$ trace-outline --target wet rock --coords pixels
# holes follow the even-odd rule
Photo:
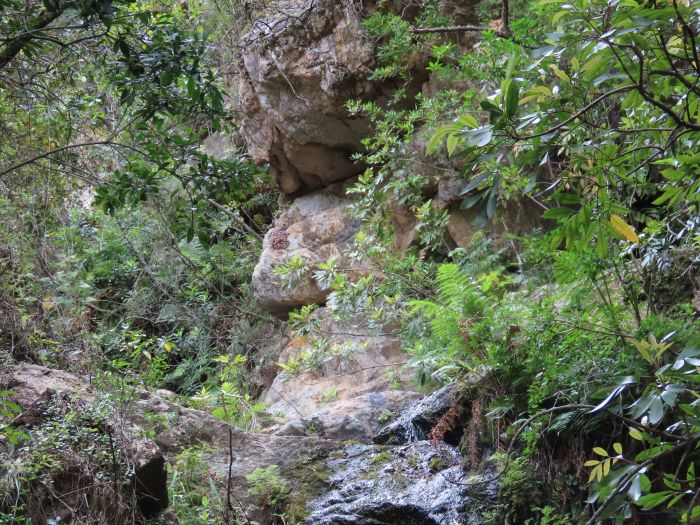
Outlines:
[[[463,477],[459,454],[453,446],[425,441],[419,441],[407,445],[396,447],[382,447],[374,445],[350,445],[327,462],[332,473],[328,479],[333,489],[309,503],[310,514],[305,523],[312,525],[473,525],[487,522],[480,515],[496,496],[495,485],[487,484],[468,488],[458,483]]]
[[[426,439],[430,431],[443,415],[445,415],[454,403],[454,394],[456,390],[456,384],[451,384],[446,386],[429,396],[414,403],[405,409],[397,419],[383,428],[374,438],[374,442],[380,444],[392,444],[397,445]],[[456,444],[459,440],[459,436],[453,436],[448,440]]]
[[[301,276],[280,276],[275,273],[275,269],[296,257],[301,258],[309,267],[335,257],[341,264],[347,257],[347,250],[359,228],[358,223],[350,218],[346,211],[350,201],[329,191],[325,190],[296,199],[287,210],[283,212],[265,236],[260,259],[254,270],[252,278],[254,297],[262,307],[273,313],[283,313],[303,305],[324,302],[331,290],[321,288],[315,280],[307,273]]]
[[[332,404],[309,417],[311,423],[318,429],[320,435],[326,438],[339,441],[348,440],[356,440],[364,442],[369,442],[383,424],[400,413],[406,405],[420,396],[418,393],[409,391],[391,391],[374,392]]]

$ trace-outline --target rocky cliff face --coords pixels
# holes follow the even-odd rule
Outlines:
[[[360,139],[368,133],[367,121],[350,117],[344,107],[347,100],[354,98],[374,99],[382,95],[376,85],[367,80],[374,60],[374,46],[362,30],[358,5],[351,1],[316,0],[294,8],[274,19],[259,23],[243,40],[242,72],[239,85],[239,99],[244,118],[242,132],[255,161],[269,163],[283,194],[294,195],[321,188],[356,175],[362,168],[349,161],[349,154],[360,149]]]
[[[350,99],[372,100],[382,104],[398,87],[390,81],[372,81],[368,79],[375,66],[376,43],[364,33],[361,20],[380,4],[382,9],[392,9],[410,19],[416,7],[410,1],[374,2],[308,0],[284,3],[278,15],[258,22],[242,41],[241,72],[236,94],[242,115],[242,135],[254,160],[269,165],[282,193],[282,201],[291,205],[278,219],[266,237],[261,258],[252,279],[256,298],[263,307],[276,314],[284,314],[294,308],[308,304],[325,302],[328,293],[307,276],[293,286],[286,286],[287,279],[276,274],[275,269],[296,257],[312,265],[332,258],[343,260],[358,226],[344,211],[351,202],[344,192],[364,167],[350,160],[351,154],[362,150],[361,139],[370,133],[368,123],[363,117],[350,117],[345,106]],[[474,232],[485,228],[474,226],[475,213],[459,209],[462,181],[456,180],[460,166],[447,159],[425,157],[425,141],[418,135],[403,156],[414,160],[404,169],[424,174],[429,181],[424,193],[432,198],[434,207],[449,210],[448,235],[453,246],[466,246]],[[484,229],[504,245],[504,233],[521,234],[533,228],[537,214],[525,204],[507,211],[503,221],[494,221]],[[404,250],[414,241],[417,218],[398,204],[394,204],[395,249]],[[407,90],[407,104],[420,92],[429,95],[443,88],[461,89],[465,86],[445,86],[426,72],[418,60]],[[442,0],[441,6],[444,13],[457,24],[475,23],[475,1]]]
[[[142,510],[146,509],[151,516],[167,508],[167,476],[164,458],[181,452],[185,447],[202,443],[208,445],[208,466],[223,479],[227,478],[230,458],[231,477],[236,497],[242,504],[235,510],[262,525],[270,523],[268,509],[259,505],[258,499],[249,493],[245,476],[258,467],[277,465],[282,475],[289,479],[303,478],[310,462],[323,461],[335,443],[313,436],[289,436],[250,434],[231,427],[203,411],[184,407],[170,400],[169,391],[148,392],[136,389],[123,405],[115,405],[115,411],[109,423],[114,429],[115,446],[123,446],[128,452],[125,463],[115,466],[126,471],[133,469],[137,496],[143,500]],[[3,386],[16,392],[13,398],[24,410],[20,418],[29,419],[35,414],[31,424],[38,424],[44,416],[39,404],[54,397],[79,400],[87,404],[99,403],[97,392],[87,383],[70,373],[29,364],[22,364],[10,373],[9,383]],[[153,438],[143,437],[144,429],[152,428],[155,420],[159,421],[153,433]],[[64,516],[66,522],[72,521],[69,513]],[[105,521],[113,524],[122,521]],[[294,489],[302,492],[301,486]]]
[[[113,430],[115,447],[126,449],[125,462],[114,467],[133,474],[135,492],[144,515],[153,516],[168,506],[165,459],[194,444],[207,445],[207,465],[221,479],[227,480],[230,472],[235,505],[235,515],[250,525],[268,525],[275,522],[270,509],[251,493],[245,477],[256,469],[276,464],[289,489],[286,503],[296,505],[295,518],[309,525],[354,525],[401,524],[428,525],[483,524],[482,514],[495,496],[495,485],[489,482],[473,488],[461,485],[463,473],[455,441],[430,441],[425,438],[454,403],[454,392],[448,387],[419,402],[410,401],[397,392],[397,405],[374,394],[375,400],[365,402],[364,407],[383,408],[408,404],[403,416],[387,427],[372,441],[375,427],[364,419],[361,403],[345,404],[347,420],[344,424],[335,412],[335,432],[325,437],[311,434],[308,425],[316,423],[313,419],[305,418],[306,428],[290,425],[286,432],[250,434],[231,427],[205,412],[182,406],[172,401],[167,391],[153,392],[135,390],[104,424]],[[14,424],[18,426],[38,425],[46,415],[44,404],[57,400],[99,405],[99,395],[88,383],[69,373],[29,364],[22,364],[9,373],[9,387],[16,393],[12,398],[22,406],[23,413]],[[61,521],[71,522],[71,491],[67,492],[58,502],[46,495],[46,511],[60,517]],[[113,514],[105,517],[100,523],[127,523]],[[166,514],[158,523],[177,524],[176,517]],[[143,429],[151,428],[154,420],[160,421],[150,437],[144,437]],[[55,487],[59,496],[64,488],[58,476]],[[114,502],[105,502],[105,512],[115,508]],[[93,511],[100,502],[92,501]],[[353,434],[357,440],[346,441]]]
[[[259,304],[272,313],[284,313],[303,305],[325,302],[329,290],[323,289],[306,273],[299,276],[279,276],[275,270],[296,258],[309,267],[332,258],[345,265],[350,265],[347,256],[353,237],[359,230],[359,225],[345,212],[349,200],[343,196],[344,188],[340,184],[331,189],[321,190],[296,199],[279,217],[264,238],[262,255],[253,273],[252,281],[255,297]]]
[[[268,311],[283,316],[296,307],[324,303],[330,291],[321,287],[307,272],[297,276],[280,276],[275,270],[294,260],[309,267],[334,258],[342,267],[352,267],[348,254],[360,225],[346,213],[351,200],[344,194],[348,184],[364,168],[350,161],[350,154],[361,150],[361,139],[370,132],[366,119],[349,117],[344,105],[351,99],[382,100],[394,89],[390,83],[379,84],[368,79],[374,66],[375,44],[363,32],[361,2],[308,1],[258,25],[243,39],[242,70],[238,91],[244,118],[242,131],[254,160],[269,164],[286,202],[292,201],[265,236],[262,255],[251,279],[256,300]],[[327,346],[356,344],[352,359],[333,357],[316,370],[294,378],[279,374],[264,397],[280,423],[269,431],[284,433],[304,433],[310,428],[339,439],[369,439],[379,426],[379,415],[397,410],[414,394],[391,392],[386,373],[400,367],[401,358],[396,337],[374,337],[361,322],[339,328],[327,317],[323,322],[328,333]],[[309,344],[293,339],[279,358],[283,361],[297,357]]]
[[[250,495],[245,477],[257,468],[276,464],[291,487],[291,496],[305,511],[307,524],[455,524],[484,522],[475,510],[493,497],[493,486],[485,484],[476,501],[458,481],[462,472],[455,440],[427,438],[431,430],[455,403],[451,389],[422,400],[402,374],[403,359],[397,336],[391,330],[377,334],[360,318],[341,323],[333,319],[328,308],[320,307],[315,315],[326,337],[320,350],[302,337],[292,337],[278,358],[286,363],[307,351],[324,353],[317,367],[291,377],[279,372],[263,396],[274,419],[259,435],[236,430],[203,412],[177,405],[166,392],[135,392],[124,426],[136,435],[155,414],[165,421],[152,439],[133,439],[132,454],[140,495],[156,512],[166,507],[164,458],[199,440],[211,445],[210,466],[225,479],[228,475],[249,524],[272,524],[271,511]],[[368,78],[374,66],[375,43],[366,36],[361,26],[362,10],[376,7],[373,2],[322,0],[288,1],[285,13],[259,22],[243,39],[238,96],[242,118],[242,134],[255,161],[268,164],[279,186],[286,207],[265,236],[262,253],[251,280],[257,302],[271,313],[283,317],[295,307],[325,303],[330,291],[303,272],[291,280],[277,269],[298,261],[308,266],[334,259],[349,272],[362,273],[349,256],[359,225],[347,212],[351,201],[345,191],[363,167],[350,161],[350,155],[361,150],[361,139],[370,132],[366,119],[349,117],[344,104],[350,99],[385,101],[396,87],[391,82],[377,83]],[[72,375],[28,364],[13,372],[11,386],[23,408],[28,409],[44,397],[71,392],[89,401],[96,397],[91,387]],[[456,186],[421,153],[424,146],[417,141],[413,155],[416,168],[431,177],[435,205],[452,210],[448,231],[456,245],[464,245],[473,231],[472,218],[455,207]],[[413,241],[417,219],[395,203],[396,251],[404,251]],[[443,3],[458,24],[473,18],[474,4],[449,0]],[[432,90],[427,73],[418,71],[408,93]],[[412,1],[378,2],[411,17]],[[512,219],[515,229],[529,226],[516,209]],[[212,139],[207,146],[225,155],[225,146]]]

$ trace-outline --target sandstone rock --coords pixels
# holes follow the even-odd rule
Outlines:
[[[319,308],[320,333],[324,334],[323,348],[316,348],[312,350],[319,361],[315,369],[292,376],[279,374],[263,399],[270,404],[267,412],[289,419],[300,417],[306,418],[322,410],[332,402],[347,401],[362,395],[391,390],[387,372],[394,372],[400,375],[406,357],[401,352],[398,338],[392,334],[374,335],[362,321],[340,323],[332,320],[328,308]],[[304,338],[293,338],[280,357],[281,363],[297,357],[310,346],[310,342]]]
[[[544,224],[541,215],[542,210],[533,203],[524,200],[520,202],[507,202],[505,209],[498,210],[496,216],[484,224],[480,223],[478,219],[478,211],[474,209],[463,210],[457,205],[449,206],[450,214],[447,226],[448,233],[457,246],[468,247],[473,236],[478,232],[483,232],[489,239],[493,241],[492,250],[513,250],[513,245],[508,239],[508,235],[521,236]]]
[[[413,72],[411,84],[404,86],[401,80],[372,81],[368,79],[375,66],[375,43],[362,28],[362,17],[375,6],[352,1],[308,0],[278,17],[258,22],[252,31],[242,39],[241,73],[237,93],[243,119],[241,132],[255,161],[268,164],[284,194],[300,195],[352,177],[363,171],[364,167],[351,161],[350,155],[362,150],[361,140],[370,133],[369,122],[365,117],[350,116],[345,104],[352,99],[384,102],[400,87],[407,90],[406,106],[410,105],[427,75],[422,65]],[[383,7],[406,13],[412,2],[394,2]]]
[[[292,204],[275,222],[264,238],[263,249],[260,259],[254,270],[252,278],[254,297],[262,307],[273,313],[282,313],[302,305],[324,302],[330,291],[321,289],[308,273],[289,287],[290,278],[276,275],[275,268],[287,262],[295,256],[304,260],[309,266],[335,258],[343,261],[346,257],[346,251],[359,227],[356,221],[351,220],[346,211],[349,200],[338,196],[330,191],[324,190],[298,198]]]
[[[279,12],[255,23],[251,31],[243,37],[239,80],[235,97],[242,115],[242,135],[254,160],[259,163],[268,163],[283,193],[296,196],[353,177],[362,171],[364,167],[350,161],[351,154],[362,151],[361,141],[370,131],[368,119],[349,115],[345,105],[350,99],[370,100],[380,103],[386,102],[398,87],[406,88],[405,107],[412,107],[417,92],[431,93],[438,89],[439,79],[430,79],[426,67],[428,55],[421,53],[415,58],[409,86],[404,86],[400,80],[368,80],[375,66],[376,43],[364,32],[361,19],[376,9],[392,11],[409,20],[419,12],[416,3],[404,0],[355,2],[336,2],[332,0],[305,0],[289,3]],[[476,1],[444,0],[439,3],[440,11],[456,24],[477,23]],[[475,35],[452,35],[461,46],[472,46]]]
[[[14,393],[14,399],[22,408],[22,413],[11,422],[14,427],[22,427],[31,434],[34,428],[43,424],[48,417],[56,417],[56,410],[65,415],[77,409],[82,411],[93,402],[95,392],[75,377],[65,372],[22,363],[12,374],[8,386]],[[113,465],[115,469],[133,472],[130,487],[138,508],[145,518],[155,517],[168,507],[167,475],[163,453],[154,442],[141,437],[128,425],[122,425],[117,417],[103,423],[86,422],[97,439],[98,435],[109,435],[110,444],[114,438],[114,447],[120,450],[121,465]],[[66,521],[78,519],[81,506],[81,498],[94,500],[95,515],[113,516],[116,522],[120,521],[119,513],[124,513],[126,509],[117,501],[124,496],[119,491],[112,493],[108,490],[100,490],[100,482],[92,478],[91,469],[80,468],[82,464],[91,462],[89,455],[80,459],[70,456],[69,464],[61,463],[61,468],[46,472],[52,478],[53,490],[46,492],[43,485],[34,485],[34,491],[48,515],[56,514]],[[34,507],[27,509],[31,515],[34,511]],[[60,502],[55,510],[56,500]],[[82,421],[79,417],[76,422]]]
[[[272,428],[269,432],[279,435],[303,435],[316,434],[324,438],[338,441],[355,440],[362,442],[370,442],[378,430],[389,420],[398,416],[406,405],[422,396],[417,392],[401,390],[389,390],[360,395],[349,399],[331,403],[304,419],[296,418],[280,426]]]
[[[416,234],[416,227],[418,224],[418,219],[406,206],[396,201],[389,204],[389,212],[391,216],[391,223],[394,235],[393,244],[393,250],[398,253],[402,253],[408,249],[414,241]]]
[[[90,385],[79,379],[74,375],[64,371],[44,367],[27,363],[22,363],[10,371],[9,380],[7,388],[15,392],[15,401],[25,410],[29,409],[48,392],[72,393],[81,398],[92,399],[94,395],[94,391]]]
[[[368,79],[374,59],[374,45],[363,31],[358,10],[351,2],[335,2],[331,0],[317,0],[272,20],[260,21],[243,40],[242,73],[238,89],[243,118],[242,134],[246,138],[251,155],[258,162],[269,163],[283,191],[290,194],[302,189],[316,189],[357,174],[363,169],[349,161],[349,154],[359,150],[361,138],[369,132],[365,119],[351,118],[344,107],[347,100],[354,98],[377,99],[377,89]]]
[[[165,481],[164,461],[172,454],[180,452],[184,447],[202,442],[211,445],[212,451],[206,459],[210,467],[220,479],[226,479],[229,465],[229,450],[233,456],[231,467],[233,490],[246,509],[250,521],[259,519],[261,523],[269,523],[266,512],[249,493],[245,476],[257,468],[278,465],[282,476],[289,481],[292,492],[304,489],[305,470],[311,464],[322,463],[331,448],[330,442],[316,437],[303,437],[250,434],[230,426],[201,411],[184,407],[168,399],[137,388],[121,418],[113,421],[114,429],[132,435],[140,434],[138,428],[153,428],[153,415],[158,416],[165,422],[156,426],[154,441],[135,440],[132,450],[136,472],[137,492],[148,514],[162,510]],[[24,409],[28,409],[38,400],[49,393],[76,396],[88,403],[96,399],[97,391],[70,373],[35,365],[23,363],[10,371],[8,384],[2,386],[18,393],[14,398]]]

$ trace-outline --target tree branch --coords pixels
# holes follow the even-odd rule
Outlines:
[[[12,60],[29,42],[35,38],[34,34],[39,30],[45,29],[51,23],[61,16],[61,15],[67,8],[72,7],[72,3],[59,4],[55,11],[44,11],[40,13],[38,17],[29,23],[29,30],[8,41],[4,48],[0,54],[0,70],[9,64]]]
[[[502,0],[502,10],[501,17],[503,25],[503,33],[509,37],[512,35],[509,24],[510,15],[509,6],[509,0]]]
[[[411,32],[415,34],[436,33],[461,32],[476,32],[493,31],[498,36],[502,38],[511,39],[510,35],[502,31],[499,31],[487,26],[465,25],[459,25],[455,26],[445,26],[421,28],[412,28]]]
[[[524,135],[522,136],[511,134],[511,138],[515,140],[526,140],[540,137],[554,132],[558,130],[577,119],[582,115],[586,113],[601,102],[613,95],[633,90],[638,87],[635,85],[627,85],[612,90],[601,95],[595,99],[590,103],[567,119],[552,127],[542,132],[530,135]]]

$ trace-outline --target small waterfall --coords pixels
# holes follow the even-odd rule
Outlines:
[[[308,504],[311,513],[305,523],[311,525],[479,525],[486,522],[485,516],[496,496],[495,484],[484,484],[467,487],[462,482],[465,478],[461,455],[457,446],[462,433],[450,433],[450,443],[429,441],[427,437],[433,427],[452,406],[454,386],[449,386],[408,407],[396,420],[377,433],[374,444],[350,444],[332,456],[328,463],[329,472],[329,490]]]

